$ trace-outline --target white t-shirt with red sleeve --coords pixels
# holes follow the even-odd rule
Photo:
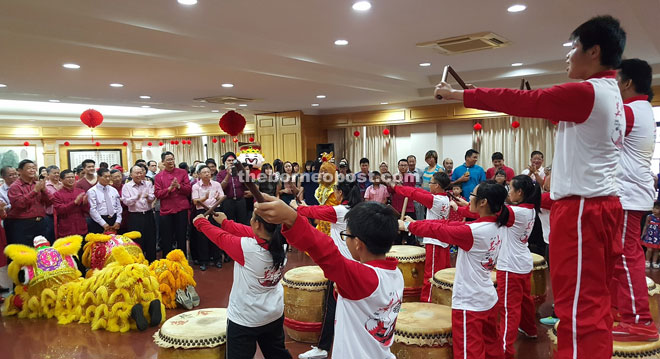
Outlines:
[[[616,178],[620,165],[620,152],[623,147],[625,125],[624,108],[616,79],[616,70],[601,72],[582,82],[564,84],[548,88],[528,91],[507,89],[472,89],[464,91],[464,103],[466,107],[492,111],[504,112],[515,116],[545,118],[558,123],[553,164],[553,176],[556,180],[551,182],[551,195],[554,200],[576,195],[584,197],[617,196],[618,192]]]
[[[420,188],[401,186],[396,186],[395,191],[400,194],[413,200],[421,204],[427,208],[426,219],[429,220],[448,219],[450,208],[448,196],[444,193],[433,194]],[[447,243],[432,237],[423,237],[423,243],[427,244],[437,245],[445,248],[449,246]]]
[[[341,238],[340,233],[346,230],[347,226],[344,218],[349,209],[346,205],[329,206],[321,205],[316,206],[299,206],[297,210],[299,214],[306,217],[320,220],[330,222],[331,226],[330,236],[342,255],[347,259],[354,260],[345,242]]]
[[[290,244],[302,251],[306,251],[323,270],[325,277],[336,283],[338,295],[335,317],[335,333],[333,345],[333,358],[365,358],[396,359],[390,350],[394,337],[394,329],[402,301],[404,281],[402,273],[397,267],[397,259],[377,260],[363,263],[345,258],[332,243],[332,239],[310,225],[306,218],[299,214],[294,225],[290,228],[283,227],[283,233]]]
[[[525,274],[530,273],[533,269],[533,259],[530,251],[528,247],[528,240],[534,226],[535,220],[535,212],[534,205],[526,203],[524,204],[509,206],[510,212],[509,222],[513,224],[508,229],[507,236],[504,237],[499,254],[497,262],[497,270],[505,271],[520,274]]]
[[[656,127],[652,106],[648,101],[648,96],[637,96],[624,100],[624,107],[626,122],[625,139],[621,156],[621,170],[617,179],[620,191],[620,200],[624,210],[648,211],[652,209],[655,198],[654,183],[654,177],[651,167],[651,161],[655,147]]]
[[[202,232],[214,243],[228,254],[235,262],[233,276],[233,283],[229,299],[227,314],[228,319],[237,324],[247,327],[259,327],[270,323],[282,317],[284,309],[283,290],[281,283],[283,264],[279,269],[274,268],[272,256],[268,250],[268,243],[257,237],[249,226],[239,224],[230,220],[225,220],[222,224],[222,228],[218,228],[205,219],[199,219],[194,222],[195,227]]]

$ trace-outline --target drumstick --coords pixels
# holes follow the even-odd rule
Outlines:
[[[234,164],[238,171],[248,174],[247,175],[246,183],[245,181],[244,183],[248,189],[252,194],[257,202],[260,203],[265,202],[261,192],[259,190],[255,183],[254,183],[249,175],[249,172],[246,171],[243,165],[240,161],[236,160]]]
[[[400,219],[403,220],[405,219],[406,211],[407,206],[409,198],[405,196],[403,206],[401,213],[401,215]]]
[[[223,196],[218,200],[205,212],[204,211],[204,216],[207,216],[213,214],[216,208],[225,200],[227,196]]]
[[[521,79],[520,90],[524,90],[526,88],[527,90],[531,90],[531,88],[530,83],[523,78]]]
[[[446,65],[443,70],[442,79],[441,77],[441,82],[446,82],[449,74],[452,75],[452,76],[463,89],[468,89],[467,85],[457,73],[450,65]],[[443,99],[441,95],[438,95],[435,97],[439,100]]]

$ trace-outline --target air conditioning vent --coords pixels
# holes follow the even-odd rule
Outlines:
[[[502,47],[509,45],[510,41],[492,32],[482,32],[479,33],[464,35],[438,40],[419,43],[415,46],[430,48],[440,53],[449,55],[484,50]]]
[[[216,97],[211,97],[195,98],[194,101],[200,102],[227,105],[240,104],[252,102],[256,101],[255,99],[247,98],[242,98],[231,96],[214,96]]]

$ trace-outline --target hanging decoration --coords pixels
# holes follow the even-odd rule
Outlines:
[[[95,146],[98,147],[101,145],[100,142],[95,142]]]
[[[234,143],[237,143],[238,142],[238,138],[234,137],[233,140]]]
[[[226,143],[226,139],[224,138],[222,138],[221,141],[221,143],[224,143],[222,144]]]
[[[254,137],[250,136],[252,137],[249,137],[249,142],[254,142],[255,138],[254,140]]]
[[[520,127],[520,123],[517,121],[513,121],[511,125],[513,127],[511,128],[518,129],[516,128]]]
[[[360,132],[358,131],[356,131],[352,134],[356,137],[359,137],[360,136]]]
[[[212,141],[213,143],[217,143],[218,141],[218,139],[217,138],[213,138]],[[224,141],[223,142],[224,144]]]
[[[25,146],[29,146],[31,144],[27,141],[26,141],[22,144]]]
[[[482,130],[482,125],[479,123],[478,123],[474,125],[473,128],[476,131],[478,131]]]
[[[152,142],[148,142],[147,144],[150,148],[152,146]]]
[[[172,139],[170,142],[171,145],[174,145],[175,143],[174,139],[173,141]]]
[[[70,147],[70,142],[69,141],[65,141],[64,144],[64,146],[68,147],[69,145]]]
[[[99,112],[93,109],[88,109],[81,114],[80,117],[81,122],[87,126],[91,129],[92,137],[92,141],[94,141],[94,128],[102,124],[103,120],[103,115]]]
[[[386,127],[383,131],[383,135],[387,136],[390,135],[390,130],[387,128]]]
[[[231,110],[222,116],[219,122],[219,127],[225,132],[231,136],[236,136],[244,130],[246,123],[245,117],[235,111]]]
[[[129,146],[128,145],[128,141],[127,143],[126,141],[121,144],[125,147]]]
[[[159,146],[163,146],[164,144],[161,140],[159,143]]]
[[[179,141],[177,140],[175,140],[174,143],[175,145],[179,145]]]

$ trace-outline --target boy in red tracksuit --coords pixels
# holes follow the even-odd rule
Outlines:
[[[438,97],[462,101],[466,107],[507,113],[515,116],[545,118],[558,124],[555,146],[553,173],[556,180],[551,182],[551,197],[556,201],[552,209],[550,243],[550,254],[553,264],[550,269],[556,312],[559,318],[557,358],[609,358],[612,354],[612,331],[611,301],[607,289],[612,278],[615,261],[622,253],[621,238],[623,214],[617,191],[616,176],[620,160],[625,128],[624,106],[615,77],[625,45],[626,36],[618,21],[610,16],[597,16],[579,26],[572,34],[573,46],[567,55],[568,77],[584,81],[529,91],[505,89],[479,89],[455,90],[447,83],[438,84],[434,93]]]

